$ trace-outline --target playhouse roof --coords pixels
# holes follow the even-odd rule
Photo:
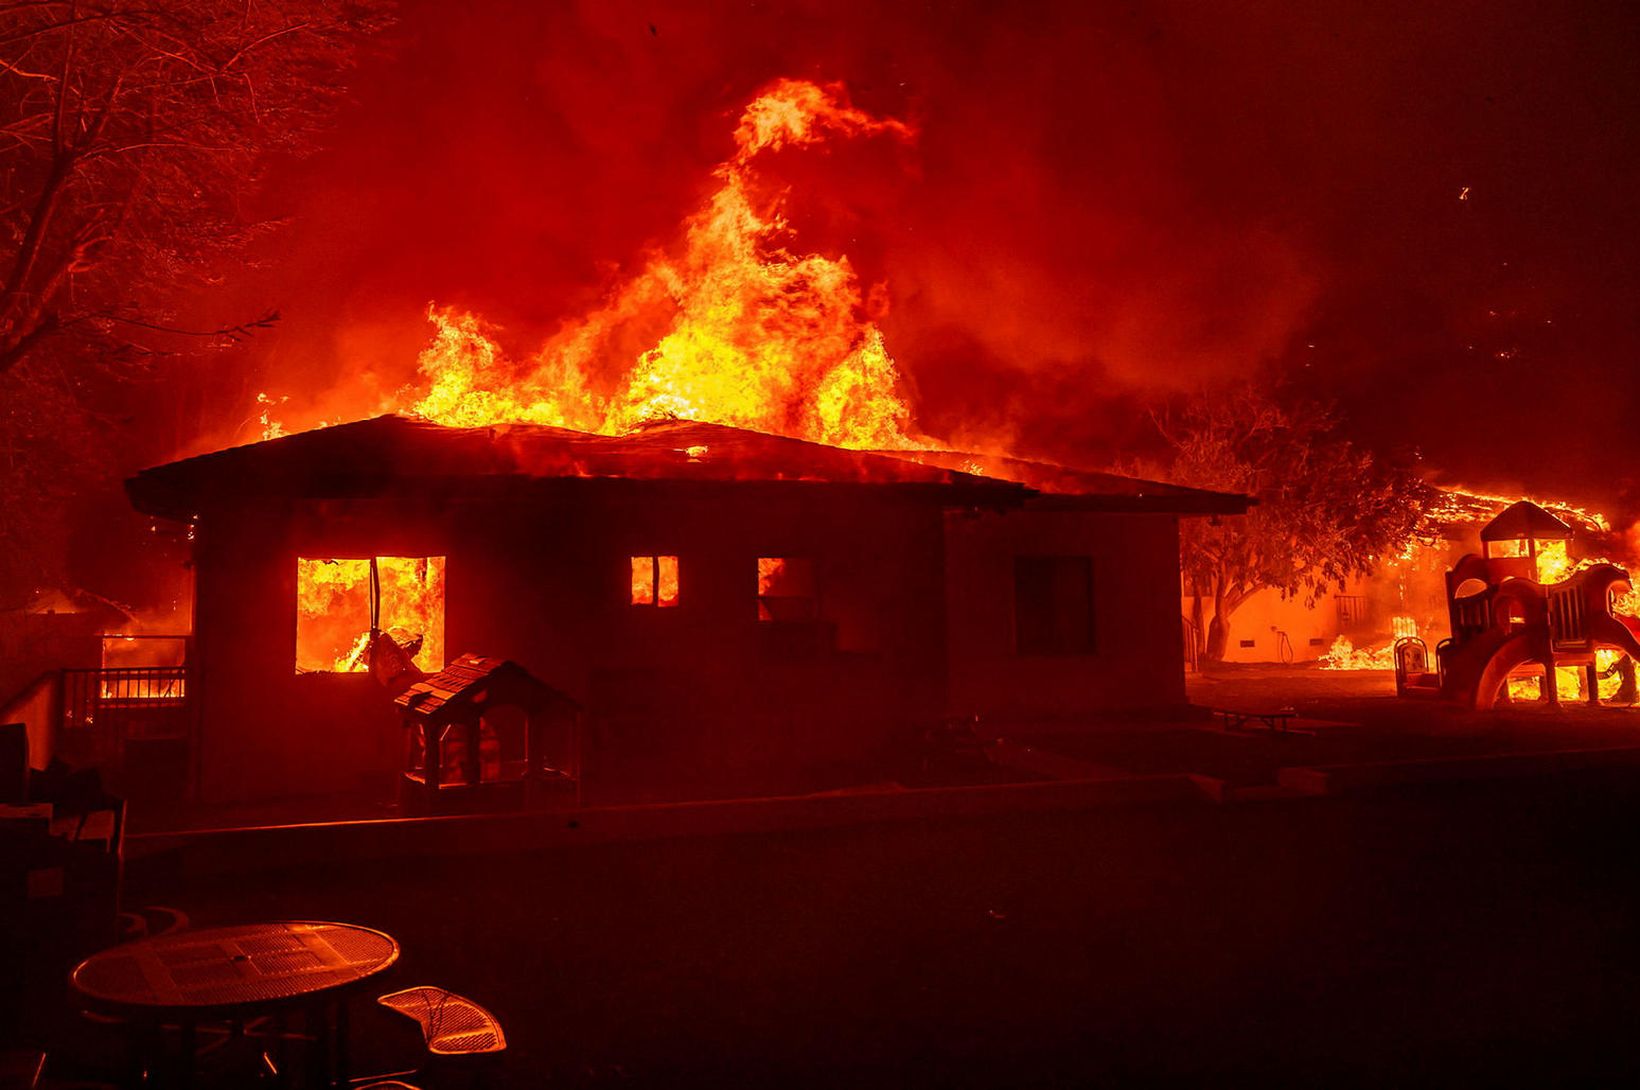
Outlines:
[[[1563,540],[1573,537],[1573,531],[1566,523],[1540,506],[1528,500],[1521,500],[1511,505],[1488,523],[1479,533],[1483,542],[1532,538],[1539,540]]]
[[[510,660],[466,654],[452,661],[444,669],[421,680],[396,697],[394,702],[409,715],[435,723],[448,722],[469,713],[470,709],[495,704],[517,704],[533,709],[555,703],[576,708],[575,702]]]
[[[340,498],[394,495],[443,487],[493,491],[526,482],[553,479],[603,479],[704,482],[788,482],[888,486],[932,491],[952,503],[1019,503],[1028,493],[1021,485],[876,453],[850,450],[710,423],[678,421],[657,422],[624,436],[607,436],[548,426],[524,424],[469,428],[448,427],[405,415],[386,415],[210,453],[142,471],[127,481],[127,490],[139,511],[184,520],[212,503],[253,497]]]

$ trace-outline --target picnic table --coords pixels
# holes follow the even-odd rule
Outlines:
[[[383,932],[350,924],[307,921],[279,921],[174,933],[112,947],[83,960],[71,973],[71,983],[90,1008],[125,1020],[132,1032],[130,1077],[137,1083],[163,1059],[159,1027],[177,1026],[181,1040],[175,1075],[176,1083],[187,1086],[194,1077],[196,1032],[200,1022],[231,1022],[237,1029],[258,1016],[301,1011],[316,1040],[318,1065],[327,1084],[348,1086],[346,997],[350,991],[393,965],[399,957],[399,943]]]
[[[1216,709],[1215,713],[1222,721],[1227,732],[1241,732],[1253,729],[1260,729],[1273,734],[1308,734],[1312,732],[1296,730],[1292,727],[1292,722],[1297,716],[1295,708],[1288,707],[1272,710],[1256,710]],[[1254,728],[1249,725],[1256,722],[1262,724],[1261,728]]]

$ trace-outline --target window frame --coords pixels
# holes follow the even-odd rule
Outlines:
[[[633,554],[629,556],[627,604],[629,608],[640,609],[670,610],[681,607],[681,562],[678,554],[655,553],[651,554]],[[638,587],[637,578],[639,561],[649,561],[649,600],[637,601]],[[661,590],[664,583],[663,571],[664,561],[670,561],[672,569],[673,594],[670,600],[663,598]]]
[[[367,573],[363,582],[365,635],[374,629],[387,633],[388,628],[381,625],[381,581],[378,573],[380,564],[384,560],[438,563],[438,648],[447,656],[450,556],[447,551],[414,555],[399,553],[382,553],[320,556],[297,552],[293,562],[296,573],[292,603],[295,615],[291,645],[291,662],[296,677],[317,676],[335,677],[370,676],[369,665],[359,671],[301,667],[303,618],[301,602],[301,571],[303,562],[318,564],[358,561],[366,565]],[[431,675],[443,670],[448,663],[448,657],[444,661],[424,667],[412,658],[416,667]],[[424,644],[429,632],[422,632]]]
[[[1054,554],[1014,554],[1012,566],[1012,643],[1015,656],[1023,658],[1056,658],[1093,656],[1099,654],[1099,632],[1097,602],[1096,568],[1093,556],[1083,553],[1058,553]],[[1026,639],[1029,628],[1051,636],[1071,627],[1067,618],[1063,623],[1056,611],[1041,617],[1043,623],[1029,626],[1022,624],[1024,597],[1021,592],[1027,569],[1033,565],[1064,564],[1073,562],[1085,573],[1085,639],[1073,642],[1055,638],[1038,642]],[[1059,599],[1050,597],[1043,602],[1051,611]],[[1050,573],[1045,588],[1051,591],[1057,580]]]
[[[795,554],[779,556],[767,556],[759,554],[755,559],[756,589],[755,600],[755,617],[759,625],[792,625],[813,624],[820,620],[820,588],[819,565],[814,554]],[[806,579],[809,591],[807,595],[772,595],[763,593],[764,561],[779,561],[786,564],[798,561],[807,566]],[[806,602],[808,607],[803,616],[779,616],[765,605],[769,602],[785,603]],[[784,607],[777,612],[786,613]]]

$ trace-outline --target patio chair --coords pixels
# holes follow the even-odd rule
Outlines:
[[[504,1032],[498,1019],[486,1009],[471,1000],[438,987],[419,986],[380,996],[377,1003],[415,1021],[420,1027],[429,1056],[425,1074],[437,1086],[452,1076],[463,1075],[475,1083],[485,1076],[488,1067],[506,1047]],[[411,1085],[397,1081],[397,1074],[382,1081],[370,1083],[358,1090],[396,1090]],[[404,1072],[407,1077],[419,1072]]]
[[[187,912],[166,906],[150,905],[119,913],[120,940],[125,941],[162,936],[173,932],[187,930],[191,925]]]

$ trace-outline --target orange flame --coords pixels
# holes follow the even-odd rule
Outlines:
[[[1609,648],[1599,648],[1594,656],[1597,673],[1596,690],[1601,699],[1610,700],[1616,698],[1622,686],[1622,677],[1610,668],[1621,658],[1622,652]],[[1558,667],[1554,669],[1556,693],[1562,702],[1581,702],[1587,700],[1586,677],[1582,667]],[[1510,677],[1507,682],[1510,700],[1518,702],[1536,701],[1542,698],[1543,675]]]
[[[676,607],[679,599],[679,565],[677,556],[634,556],[630,558],[631,568],[631,604],[636,605],[655,605],[661,607]]]
[[[1348,637],[1339,635],[1327,652],[1318,661],[1322,670],[1394,670],[1394,641],[1377,648],[1356,648]],[[1394,639],[1413,638],[1419,635],[1416,619],[1409,616],[1397,616],[1392,619],[1391,629]]]
[[[678,256],[655,255],[598,310],[567,326],[527,359],[514,360],[501,348],[495,329],[473,314],[431,306],[435,335],[418,360],[426,386],[413,400],[414,411],[441,424],[474,426],[523,421],[618,435],[657,418],[705,420],[855,448],[915,447],[908,407],[900,392],[900,374],[867,310],[860,282],[847,257],[795,252],[783,209],[785,194],[757,200],[758,159],[766,151],[816,144],[832,136],[914,135],[902,121],[876,118],[848,104],[841,86],[782,79],[746,107],[735,132],[736,151],[713,172],[718,188],[688,220]],[[622,361],[619,344],[638,325],[664,330],[652,346]]]
[[[297,671],[352,673],[369,670],[366,655],[370,637],[369,559],[297,559]],[[376,559],[380,588],[380,628],[403,645],[420,644],[412,660],[424,671],[436,671],[444,667],[444,557],[380,557]]]

